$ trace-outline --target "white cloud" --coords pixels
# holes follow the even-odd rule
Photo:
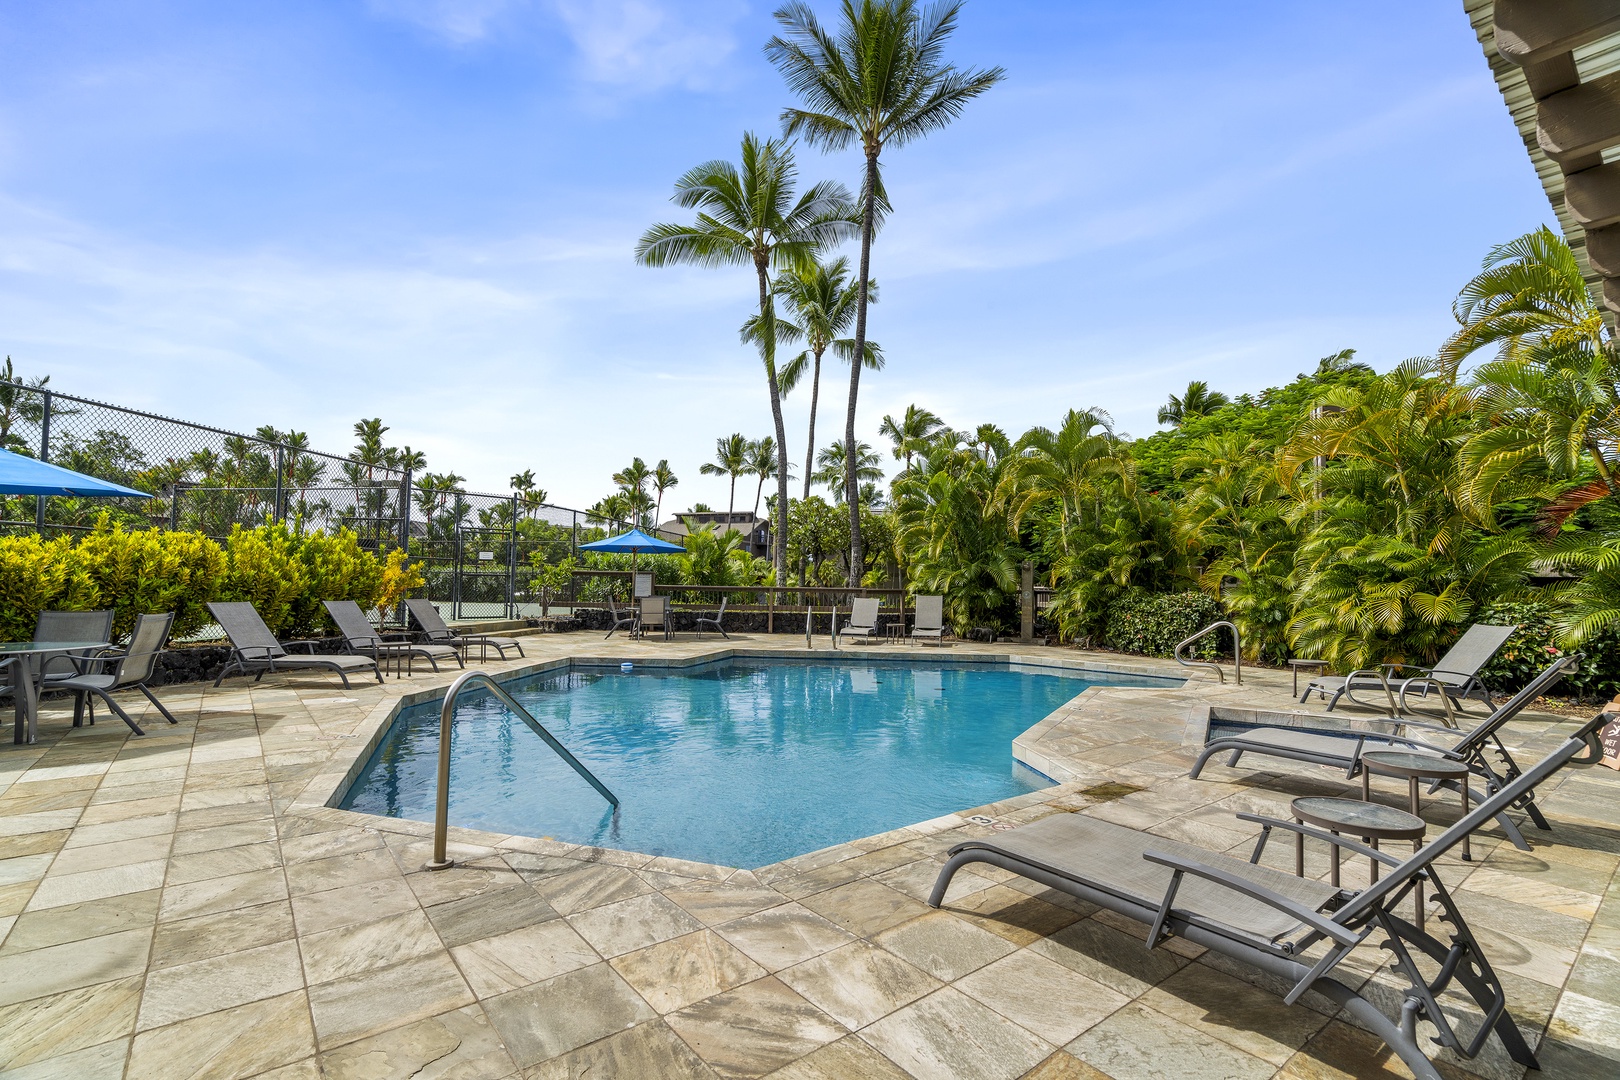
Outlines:
[[[510,11],[527,6],[526,0],[370,0],[369,5],[372,11],[378,14],[412,23],[455,45],[466,45],[485,39],[490,33],[492,23]]]
[[[711,0],[689,5],[677,14],[671,5],[653,0],[556,0],[556,10],[579,53],[585,76],[593,82],[648,91],[671,86],[699,88],[712,84],[716,70],[735,50],[737,44],[730,27],[745,13],[745,6],[735,0]]]

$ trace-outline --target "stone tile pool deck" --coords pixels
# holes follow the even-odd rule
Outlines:
[[[1259,670],[1240,688],[1198,677],[1180,689],[1091,688],[1021,741],[1020,751],[1064,781],[1050,789],[849,843],[750,872],[545,841],[452,830],[454,869],[424,873],[430,827],[321,806],[400,695],[444,687],[451,673],[352,688],[312,674],[162,692],[181,725],[170,728],[148,708],[141,739],[110,717],[75,732],[62,705],[47,705],[36,746],[0,748],[0,1076],[20,1078],[345,1078],[773,1078],[777,1080],[1135,1080],[1160,1077],[1325,1078],[1410,1076],[1396,1057],[1324,1002],[1290,1007],[1246,972],[1179,940],[1149,953],[1143,928],[982,864],[959,873],[940,912],[922,903],[947,848],[963,838],[1058,812],[1082,812],[1205,846],[1248,853],[1255,833],[1231,816],[1242,809],[1284,814],[1290,797],[1348,791],[1342,777],[1316,767],[1269,761],[1188,781],[1187,721],[1209,705],[1288,709],[1288,675]],[[1508,985],[1510,1005],[1551,1079],[1620,1075],[1620,775],[1601,768],[1565,771],[1540,794],[1555,831],[1530,833],[1529,854],[1482,833],[1471,864],[1447,856],[1440,869]],[[635,643],[574,634],[527,638],[528,660],[479,665],[499,673],[571,656],[643,658],[792,650],[793,638]],[[1571,721],[1529,713],[1507,729],[1509,747],[1537,757]],[[1471,1063],[1440,1057],[1447,1076],[1520,1077],[1495,1041]],[[1175,665],[1036,648],[1029,658],[1164,674]],[[1018,654],[1017,646],[955,646],[946,656]],[[1354,957],[1364,978],[1386,980],[1370,945]],[[1439,826],[1453,810],[1445,801],[1426,803],[1425,815]],[[1381,795],[1399,805],[1405,794],[1390,782]],[[1290,846],[1273,849],[1291,869]],[[918,655],[889,645],[879,655]]]

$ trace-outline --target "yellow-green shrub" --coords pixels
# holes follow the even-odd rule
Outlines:
[[[173,611],[176,617],[172,634],[181,636],[193,633],[211,620],[204,604],[217,596],[227,559],[219,545],[202,534],[146,529],[127,531],[104,514],[99,518],[95,530],[62,553],[69,572],[82,572],[95,586],[100,602],[114,609],[114,635],[120,639],[131,631],[138,614]]]
[[[251,602],[270,629],[276,633],[289,624],[294,603],[305,593],[308,583],[304,565],[298,554],[295,538],[283,523],[250,529],[235,524],[225,545],[227,567],[220,588],[219,600]]]
[[[334,534],[318,532],[291,539],[303,568],[305,587],[292,604],[288,628],[291,634],[302,636],[332,628],[321,603],[325,600],[353,600],[363,609],[371,609],[377,606],[385,575],[385,563],[374,554],[361,548],[355,532],[342,527]]]
[[[382,571],[380,584],[374,607],[380,612],[385,614],[404,600],[412,592],[425,586],[426,579],[419,567],[413,563],[407,563],[406,551],[394,548],[388,555]]]
[[[72,543],[66,536],[46,541],[34,533],[0,538],[0,640],[25,641],[32,638],[38,614],[43,610],[95,610],[99,599],[96,584],[83,569],[73,565],[69,555]]]

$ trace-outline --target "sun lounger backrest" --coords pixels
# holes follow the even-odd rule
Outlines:
[[[284,650],[252,604],[248,602],[208,602],[207,607],[238,651],[258,653],[262,652],[271,657],[285,656]]]
[[[1505,626],[1485,624],[1474,624],[1458,639],[1432,670],[1441,681],[1460,685],[1475,677],[1516,630],[1517,626]]]
[[[1580,654],[1572,654],[1557,659],[1453,746],[1452,752],[1466,756],[1488,740],[1507,722],[1545,693],[1576,665],[1581,658]]]
[[[856,628],[875,627],[877,619],[880,600],[873,598],[861,598],[853,601],[849,625]]]
[[[1474,832],[1486,825],[1549,777],[1584,751],[1594,755],[1581,763],[1592,763],[1602,758],[1601,744],[1593,745],[1601,728],[1615,718],[1615,714],[1603,713],[1584,723],[1566,742],[1486,799],[1480,802],[1466,815],[1396,867],[1390,868],[1388,876],[1360,893],[1335,913],[1335,921],[1345,923],[1400,887],[1416,873],[1431,864]]]
[[[917,595],[915,599],[915,613],[914,628],[918,630],[935,630],[943,628],[943,597],[938,595]]]
[[[448,636],[451,630],[440,615],[437,609],[429,599],[407,599],[405,603],[413,619],[422,630],[432,636]]]
[[[326,611],[350,646],[370,647],[378,642],[380,637],[356,602],[351,600],[329,601],[322,601]]]
[[[174,618],[174,613],[150,614],[138,614],[126,654],[119,664],[116,673],[115,687],[128,686],[144,682],[151,677],[157,658],[161,654]]]

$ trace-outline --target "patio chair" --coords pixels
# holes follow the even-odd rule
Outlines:
[[[81,669],[71,676],[52,679],[48,685],[50,689],[74,693],[74,728],[94,723],[93,695],[102,699],[114,713],[138,736],[146,733],[110,695],[121,690],[139,690],[171,725],[178,722],[149,690],[147,683],[155,672],[157,659],[161,655],[174,619],[174,613],[138,615],[127,650],[109,651],[95,657],[77,658]],[[97,666],[104,670],[92,672]]]
[[[1196,780],[1210,757],[1230,750],[1227,766],[1235,768],[1244,754],[1257,754],[1344,769],[1347,780],[1361,773],[1360,754],[1370,750],[1414,750],[1466,762],[1483,781],[1488,792],[1498,790],[1519,776],[1521,771],[1498,735],[1502,727],[1578,665],[1580,653],[1558,658],[1476,727],[1459,738],[1454,729],[1407,720],[1377,722],[1430,734],[1428,741],[1394,733],[1346,731],[1342,736],[1297,728],[1263,727],[1208,742],[1188,775]],[[1530,793],[1511,808],[1525,812],[1541,830],[1551,828]],[[1511,820],[1505,813],[1497,819],[1515,845],[1525,850],[1528,846]]]
[[[1299,699],[1303,703],[1313,691],[1330,698],[1326,710],[1332,711],[1343,695],[1357,704],[1367,705],[1354,697],[1354,691],[1382,691],[1394,717],[1406,712],[1406,694],[1416,686],[1426,698],[1431,688],[1440,694],[1448,724],[1454,721],[1454,710],[1470,697],[1478,697],[1489,708],[1496,707],[1492,696],[1478,674],[1518,627],[1475,624],[1462,635],[1433,668],[1396,664],[1385,664],[1373,669],[1362,669],[1345,676],[1325,676],[1312,679]]]
[[[33,641],[39,643],[86,641],[112,642],[114,610],[99,611],[41,611],[37,618]],[[45,659],[42,669],[42,688],[60,680],[77,677],[82,672],[76,662],[85,657],[59,654]]]
[[[845,637],[861,640],[878,641],[878,630],[877,623],[880,600],[873,598],[854,599],[851,614],[848,621],[838,632],[841,641]]]
[[[412,619],[430,644],[447,645],[459,651],[475,645],[479,646],[481,657],[487,654],[487,648],[495,648],[502,660],[506,659],[506,650],[515,650],[520,658],[525,656],[521,644],[516,639],[480,634],[464,634],[450,628],[443,620],[434,604],[425,598],[404,601]]]
[[[938,595],[917,595],[915,599],[914,623],[911,638],[913,643],[932,640],[938,645],[942,645],[944,628],[943,615],[943,597]]]
[[[206,605],[231,642],[230,656],[215,682],[216,688],[234,669],[245,676],[251,667],[256,668],[255,682],[260,681],[265,673],[320,668],[331,670],[339,675],[345,688],[350,688],[348,674],[369,671],[382,684],[383,678],[376,658],[339,654],[314,655],[314,641],[289,641],[286,645],[303,645],[312,649],[309,655],[291,655],[276,638],[250,602],[210,602]]]
[[[611,623],[610,628],[604,639],[611,638],[615,632],[621,629],[627,629],[633,633],[635,628],[637,616],[634,608],[621,610],[617,605],[615,598],[610,595],[607,602]]]
[[[990,864],[1147,925],[1148,949],[1176,936],[1293,984],[1282,1000],[1293,1005],[1309,990],[1327,997],[1389,1046],[1420,1080],[1441,1080],[1420,1043],[1416,1022],[1426,1020],[1439,1036],[1434,1041],[1470,1059],[1478,1054],[1493,1030],[1515,1062],[1534,1069],[1538,1063],[1506,1007],[1505,990],[1448,890],[1435,873],[1435,861],[1568,763],[1593,764],[1603,757],[1598,732],[1613,716],[1607,712],[1583,724],[1571,738],[1404,861],[1340,835],[1295,822],[1249,814],[1236,816],[1263,829],[1248,861],[1077,813],[1059,814],[953,847],[928,900],[937,909],[957,869],[974,862]],[[1362,890],[1344,889],[1258,864],[1273,829],[1308,837],[1372,859],[1387,869],[1387,875]],[[1349,986],[1332,975],[1349,954],[1377,931],[1387,936],[1380,961],[1407,983],[1395,1020],[1374,1003],[1389,990],[1373,981],[1367,998],[1356,992],[1366,973],[1354,971]],[[1438,938],[1412,923],[1397,910],[1420,884],[1427,885],[1447,927]],[[1456,982],[1484,1015],[1470,1036],[1443,1010],[1439,1000]]]
[[[351,600],[331,601],[323,601],[323,606],[345,640],[345,647],[351,654],[369,656],[379,661],[391,656],[419,656],[428,660],[434,672],[438,671],[438,659],[453,660],[461,667],[466,667],[459,652],[451,646],[411,642],[407,640],[390,640],[376,631],[358,604]]]
[[[729,640],[729,635],[724,631],[722,623],[729,597],[723,595],[718,610],[711,615],[699,612],[695,618],[695,628],[697,636],[701,638],[702,628],[706,625],[711,626],[724,638]]]
[[[657,629],[662,631],[665,640],[671,640],[671,627],[669,621],[668,598],[663,596],[646,596],[640,598],[633,636],[644,639],[649,629]]]

